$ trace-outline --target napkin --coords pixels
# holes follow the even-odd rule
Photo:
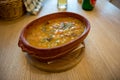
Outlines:
[[[26,8],[26,11],[30,13],[30,14],[34,14],[34,15],[38,14],[38,13],[40,10],[42,6],[42,4],[44,0],[23,0],[24,4]]]

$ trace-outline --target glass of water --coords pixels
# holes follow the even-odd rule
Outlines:
[[[57,0],[58,2],[57,3],[58,9],[63,9],[63,10],[67,8],[67,0]]]

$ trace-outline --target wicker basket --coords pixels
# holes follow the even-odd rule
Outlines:
[[[0,18],[7,20],[12,20],[17,18],[23,15],[25,11],[24,5],[22,0],[0,0]]]

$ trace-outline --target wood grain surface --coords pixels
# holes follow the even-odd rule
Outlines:
[[[27,15],[27,14],[16,20],[12,21],[8,21],[0,20],[0,80],[120,80],[120,10],[116,7],[107,1],[105,0],[97,0],[96,6],[95,6],[94,10],[90,11],[85,11],[81,8],[81,4],[76,0],[68,0],[68,6],[66,11],[74,12],[82,15],[87,18],[90,22],[91,26],[91,29],[89,34],[85,40],[85,46],[84,55],[82,59],[79,63],[78,65],[71,69],[63,72],[57,73],[51,73],[42,71],[37,68],[34,67],[28,63],[24,54],[18,46],[18,39],[21,31],[24,27],[27,24],[33,20],[50,13],[59,12],[57,8],[57,0],[45,0],[43,7],[38,15],[35,16],[31,15]]]

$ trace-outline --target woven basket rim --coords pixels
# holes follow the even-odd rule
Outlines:
[[[0,0],[0,4],[4,4],[17,1],[22,1],[20,0]]]
[[[22,0],[4,0],[5,1],[2,0],[4,2],[2,4],[1,2],[2,1],[0,0],[0,14],[0,18],[6,20],[11,20],[21,17],[24,13],[25,12],[24,7],[24,2],[23,4]],[[6,4],[5,2],[6,1]],[[7,3],[7,1],[8,1],[8,2]]]

